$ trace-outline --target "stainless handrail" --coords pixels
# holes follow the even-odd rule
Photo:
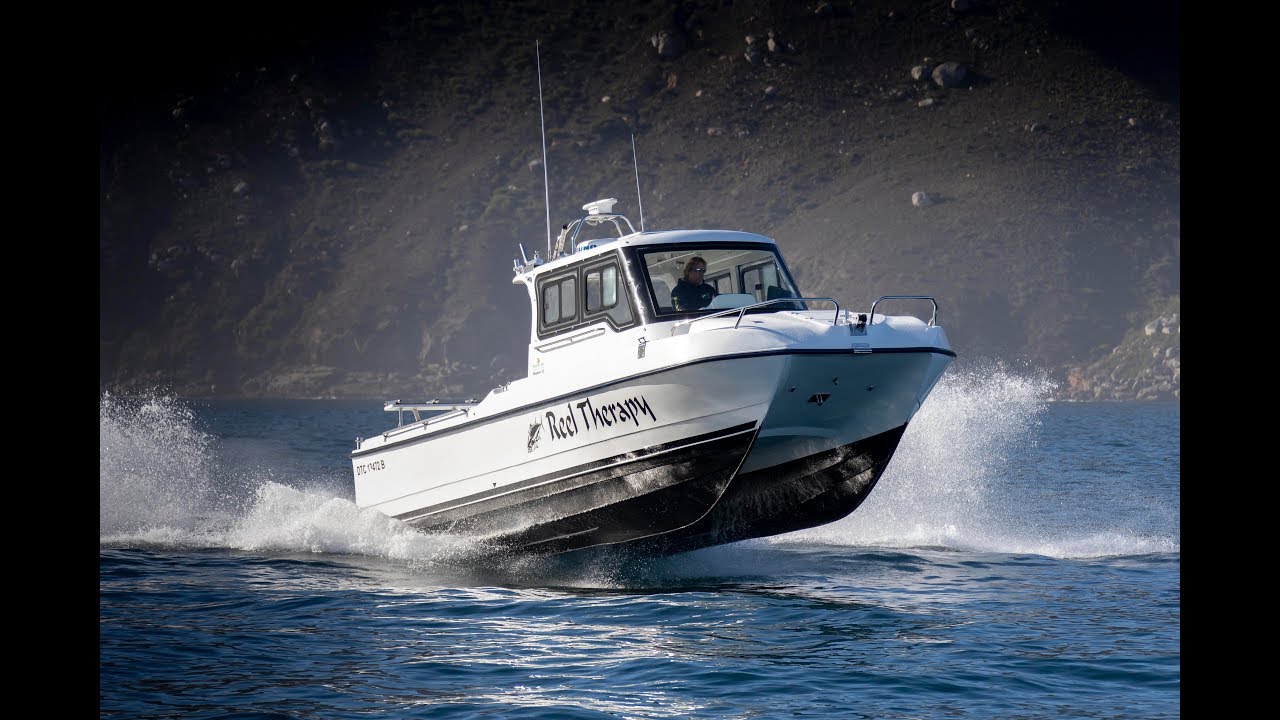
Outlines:
[[[432,417],[422,418],[417,418],[411,423],[405,424],[402,417],[398,417],[398,422],[397,426],[380,433],[385,439],[419,428],[426,428],[430,425],[463,415],[469,415],[468,409],[460,407],[445,411]]]
[[[938,305],[936,301],[932,296],[914,295],[907,296],[882,296],[877,300],[872,305],[868,321],[868,325],[873,324],[876,306],[882,301],[887,300],[900,300],[904,299],[925,300],[929,300],[933,306],[933,313],[928,323],[929,328],[934,326],[938,312]]]
[[[567,231],[569,235],[568,242],[569,252],[575,252],[577,240],[584,226],[594,226],[601,225],[607,222],[611,222],[618,233],[618,237],[624,237],[629,234],[634,234],[635,230],[630,220],[625,215],[613,213],[588,215],[573,221]],[[624,221],[631,232],[627,233],[617,220]]]
[[[422,422],[421,411],[450,411],[442,415],[438,415],[427,419],[426,425],[452,415],[459,411],[466,413],[479,404],[477,400],[471,399],[464,401],[444,401],[436,399],[427,402],[419,403],[405,403],[399,400],[384,402],[384,411],[390,412],[394,411],[398,413],[397,422],[397,428],[404,426],[404,412],[411,412],[414,418],[414,424]]]
[[[833,325],[838,324],[840,313],[839,303],[833,298],[828,297],[816,298],[792,297],[788,298],[777,298],[737,308],[731,308],[726,310],[679,323],[672,327],[671,335],[679,328],[690,326],[697,321],[726,316],[735,313],[739,316],[733,327],[737,329],[747,310],[777,303],[792,302],[827,301],[835,304],[835,314],[833,318]]]

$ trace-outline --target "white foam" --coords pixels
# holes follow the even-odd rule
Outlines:
[[[100,407],[100,541],[104,545],[221,548],[259,552],[295,552],[351,554],[429,564],[464,560],[483,548],[473,541],[438,535],[428,536],[376,511],[362,509],[333,492],[332,478],[315,478],[317,488],[295,488],[277,481],[278,469],[237,463],[233,472],[217,461],[217,439],[200,428],[195,412],[181,400],[155,392],[137,398],[103,394]]]
[[[105,533],[140,533],[161,528],[189,528],[206,505],[210,484],[209,447],[213,439],[196,428],[193,411],[169,397],[157,394],[128,398],[103,393],[100,405],[100,532]]]
[[[271,455],[222,463],[217,459],[221,441],[201,428],[196,412],[181,401],[157,392],[133,399],[103,393],[100,410],[100,541],[105,545],[222,548],[255,552],[296,552],[353,555],[387,559],[425,570],[463,566],[488,549],[464,538],[422,534],[378,512],[361,509],[334,487],[342,483],[331,477],[307,477],[308,468],[270,468]],[[1070,523],[1046,524],[1009,492],[1010,473],[1026,472],[1027,454],[1040,440],[1041,423],[1053,386],[1041,372],[1013,370],[993,360],[949,369],[910,425],[886,473],[861,508],[842,521],[760,542],[762,550],[771,544],[812,543],[860,547],[937,547],[984,552],[1030,553],[1056,557],[1088,557],[1178,551],[1177,530],[1165,535],[1121,527],[1072,527]],[[576,571],[592,583],[609,586],[613,572],[603,567],[550,564],[538,559],[507,558],[497,570],[518,575],[552,572],[567,582]],[[706,558],[689,556],[695,566]]]
[[[835,523],[774,538],[773,543],[801,542],[897,548],[936,547],[983,552],[1028,553],[1057,557],[1089,557],[1177,551],[1177,537],[1150,537],[1124,526],[1110,529],[1055,527],[1036,515],[1044,510],[1024,503],[1012,492],[1019,482],[1060,482],[1056,468],[1028,468],[1030,451],[1041,441],[1042,417],[1048,408],[1054,385],[1045,374],[1028,368],[1017,372],[1000,361],[980,360],[964,368],[950,367],[911,422],[891,463],[865,502],[853,514]],[[1037,473],[1043,477],[1014,477],[1013,473]]]

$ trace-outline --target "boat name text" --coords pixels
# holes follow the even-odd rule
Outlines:
[[[616,424],[624,424],[629,421],[638,427],[646,416],[655,423],[657,419],[646,398],[642,396],[629,398],[621,402],[613,402],[596,406],[588,399],[575,403],[566,403],[566,412],[560,415],[550,410],[545,413],[545,422],[550,437],[554,440],[569,438],[581,432],[611,427]]]

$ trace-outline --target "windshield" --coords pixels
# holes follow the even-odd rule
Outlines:
[[[716,245],[703,248],[686,245],[642,251],[640,255],[648,284],[657,304],[658,315],[739,307],[773,299],[800,296],[788,275],[780,258],[772,248]],[[778,303],[766,309],[794,309],[791,303]]]

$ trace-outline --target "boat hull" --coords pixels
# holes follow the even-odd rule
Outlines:
[[[584,395],[560,399],[420,436],[410,435],[366,450],[354,462],[380,469],[357,484],[357,500],[423,531],[471,537],[497,549],[550,554],[610,545],[660,555],[813,527],[847,516],[862,502],[884,472],[910,420],[951,358],[929,349],[879,354],[844,351],[774,352],[705,359],[598,388]],[[618,422],[623,403],[634,399],[647,409]]]
[[[772,536],[826,524],[849,515],[865,500],[891,461],[909,422],[951,359],[947,354],[921,350],[910,352],[880,353],[821,352],[792,354],[752,448],[739,471],[712,510],[698,522],[636,545],[635,549],[646,554],[670,554],[752,538]]]
[[[748,454],[776,387],[758,379],[779,377],[787,359],[779,356],[754,356],[685,365],[624,380],[575,395],[513,409],[450,427],[429,429],[423,422],[390,432],[354,454],[357,505],[376,509],[421,530],[473,537],[491,546],[540,552],[557,552],[598,545],[624,543],[675,530],[699,520],[714,506]]]
[[[749,423],[719,431],[567,469],[553,476],[531,478],[516,488],[504,488],[461,499],[456,508],[426,514],[407,513],[399,517],[420,530],[483,537],[491,545],[505,549],[544,553],[557,553],[584,547],[626,543],[667,533],[697,522],[714,506],[730,483],[755,437],[756,425]]]
[[[647,555],[667,555],[754,538],[773,536],[826,524],[848,516],[866,499],[886,469],[906,429],[904,425],[878,435],[815,455],[735,477],[711,512],[694,524],[635,545],[633,549]]]

